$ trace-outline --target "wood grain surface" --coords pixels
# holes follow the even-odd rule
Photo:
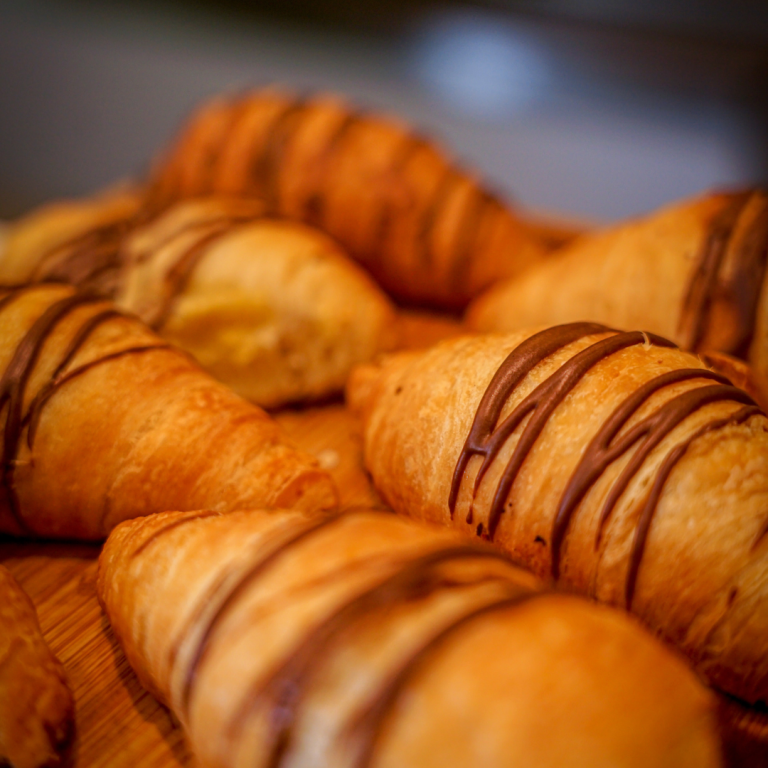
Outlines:
[[[99,767],[122,768],[173,768],[195,764],[172,714],[143,689],[127,662],[98,603],[95,585],[99,545],[27,542],[0,536],[0,562],[7,566],[35,604],[44,637],[65,668],[76,703],[76,737],[68,760],[73,768]],[[315,407],[286,409],[273,415],[295,443],[316,456],[333,477],[339,488],[342,505],[382,504],[363,469],[361,427],[340,400]],[[401,313],[401,344],[405,347],[420,347],[457,332],[459,326],[455,319],[414,312]]]

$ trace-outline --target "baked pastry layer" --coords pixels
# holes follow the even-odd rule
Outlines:
[[[38,285],[0,291],[0,417],[4,432],[0,531],[14,534],[83,539],[101,539],[122,519],[169,509],[208,506],[224,512],[248,504],[328,509],[336,505],[336,491],[331,479],[310,456],[291,446],[269,416],[205,374],[186,354],[172,348],[134,317],[124,315],[107,301],[78,293],[68,286]]]
[[[722,352],[747,360],[754,366],[764,388],[768,380],[768,291],[765,278],[768,259],[768,195],[760,189],[728,193],[711,193],[673,204],[649,215],[596,232],[583,235],[519,278],[498,284],[470,307],[466,318],[471,328],[487,331],[509,331],[539,325],[589,320],[627,329],[642,328],[659,333],[689,350]]]
[[[450,340],[423,354],[396,355],[352,375],[349,403],[364,416],[365,462],[381,495],[400,513],[456,527],[469,535],[492,539],[542,577],[606,603],[628,607],[655,632],[681,649],[714,685],[748,702],[766,701],[768,687],[768,420],[747,394],[669,342],[646,333],[620,333],[592,324],[571,324],[541,331]]]
[[[208,101],[193,115],[156,166],[150,188],[149,211],[161,210],[179,198],[218,194],[254,197],[265,202],[268,213],[299,220],[326,231],[375,275],[382,285],[401,300],[458,308],[495,280],[518,273],[542,255],[543,247],[516,214],[468,173],[454,164],[431,142],[398,121],[354,110],[336,96],[318,95],[307,98],[272,88]]]
[[[540,593],[531,576],[519,570],[499,551],[451,532],[409,522],[387,513],[358,510],[338,517],[308,517],[295,512],[169,513],[124,523],[109,537],[99,562],[99,596],[128,658],[145,686],[172,708],[184,726],[199,761],[206,766],[400,766],[576,766],[719,765],[718,744],[712,729],[712,699],[682,662],[620,614],[570,596]]]
[[[253,217],[261,205],[239,200],[215,198],[180,202],[150,224],[136,229],[124,243],[122,274],[115,302],[150,324],[161,336],[191,353],[207,371],[251,401],[270,408],[292,401],[314,399],[341,391],[353,366],[370,360],[395,342],[395,311],[386,297],[367,275],[323,234],[295,222]]]

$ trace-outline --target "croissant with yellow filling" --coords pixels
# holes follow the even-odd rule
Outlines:
[[[307,98],[271,89],[209,101],[191,118],[156,168],[150,185],[148,210],[152,213],[181,198],[217,194],[253,197],[264,201],[267,213],[302,221],[326,231],[369,270],[386,289],[401,299],[458,308],[496,279],[516,274],[541,256],[543,248],[531,230],[507,206],[444,156],[434,144],[396,121],[353,110],[338,98],[322,95]]]

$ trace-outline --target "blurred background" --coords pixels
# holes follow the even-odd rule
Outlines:
[[[393,0],[261,1],[0,0],[0,219],[12,217],[51,198],[86,194],[122,178],[140,176],[197,102],[216,92],[276,82],[302,90],[339,90],[360,106],[398,113],[440,140],[463,164],[478,167],[494,189],[536,211],[597,223],[644,212],[668,201],[709,188],[768,182],[768,3],[763,0],[505,0]]]

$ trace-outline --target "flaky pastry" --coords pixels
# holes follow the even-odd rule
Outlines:
[[[15,284],[40,281],[58,281],[97,291],[108,296],[114,294],[119,266],[119,251],[123,240],[134,225],[143,202],[142,191],[133,187],[121,187],[92,197],[51,203],[36,209],[20,219],[9,224],[4,241],[0,246],[0,284]]]
[[[264,204],[257,200],[219,197],[180,201],[151,221],[138,214],[138,196],[122,194],[50,206],[11,224],[8,253],[0,261],[0,282],[61,281],[112,298],[122,308],[138,315],[164,338],[191,353],[214,376],[251,401],[266,407],[321,398],[341,391],[352,367],[393,346],[397,339],[394,308],[380,288],[325,235],[299,223],[264,218]]]
[[[110,303],[66,286],[39,285],[0,290],[0,416],[3,429],[2,496],[0,500],[0,533],[84,539],[101,539],[119,520],[173,508],[211,507],[224,511],[255,503],[263,506],[334,507],[337,493],[332,481],[313,458],[290,445],[268,415],[208,376],[185,354],[171,347],[134,317],[124,315]]]
[[[121,277],[115,303],[139,316],[166,339],[191,353],[207,371],[248,399],[263,406],[277,406],[285,402],[312,399],[341,391],[353,366],[370,360],[395,342],[395,309],[374,282],[327,237],[299,223],[256,217],[262,205],[243,200],[214,198],[179,202],[153,222],[134,231],[123,245]]]
[[[352,374],[349,402],[364,418],[365,462],[381,495],[400,513],[456,527],[470,535],[493,540],[542,577],[606,603],[629,608],[656,633],[682,650],[713,685],[753,705],[768,700],[768,419],[745,392],[663,338],[640,332],[616,332],[594,324],[574,323],[541,331],[450,340],[425,353],[397,355]]]
[[[670,338],[687,350],[722,352],[751,362],[764,388],[768,381],[768,282],[765,278],[768,259],[768,195],[760,189],[740,192],[713,193],[672,205],[647,216],[582,236],[517,279],[500,283],[475,301],[466,315],[469,326],[480,331],[509,331],[532,326],[577,321],[594,321],[625,329],[643,328]]]
[[[530,766],[675,766],[714,766],[719,764],[711,698],[681,660],[670,654],[624,615],[570,596],[544,593],[500,551],[451,532],[409,522],[388,513],[359,510],[335,517],[309,516],[294,512],[168,513],[121,524],[108,539],[99,562],[98,594],[128,659],[144,685],[172,709],[181,722],[201,765],[210,767],[415,768]]]
[[[267,212],[298,220],[325,230],[375,275],[384,287],[399,298],[450,307],[461,306],[494,280],[518,273],[542,255],[543,247],[520,219],[470,175],[456,166],[431,142],[397,121],[350,109],[338,98],[321,94],[308,98],[273,89],[219,98],[204,104],[190,119],[155,170],[149,193],[149,212],[161,210],[176,199],[214,193],[254,197],[266,202]]]

